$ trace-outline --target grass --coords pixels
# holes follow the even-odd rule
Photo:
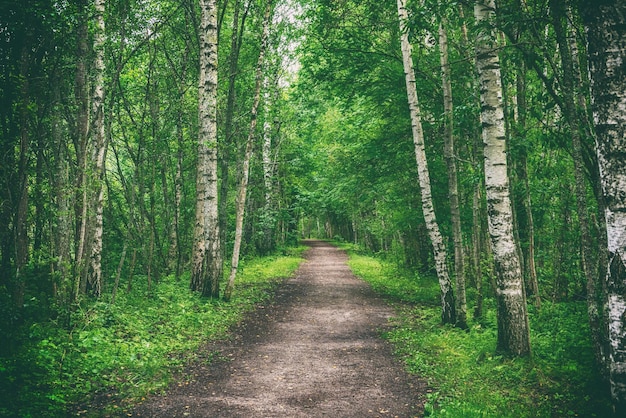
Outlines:
[[[396,268],[393,264],[360,254],[348,248],[350,255],[350,266],[356,275],[371,283],[372,287],[395,302],[397,310],[396,327],[384,336],[395,345],[397,354],[403,358],[409,371],[426,379],[432,389],[426,399],[426,415],[434,417],[586,417],[611,416],[608,394],[594,365],[591,341],[584,302],[544,303],[540,311],[530,308],[529,315],[533,353],[531,358],[508,358],[496,354],[496,320],[493,300],[485,300],[485,316],[480,321],[469,319],[469,331],[441,325],[438,284],[435,278],[419,276]]]
[[[81,405],[99,405],[105,410],[98,413],[119,411],[150,393],[161,391],[169,384],[174,373],[199,355],[201,346],[209,341],[224,338],[229,328],[240,320],[243,314],[270,297],[274,286],[293,273],[302,260],[303,246],[286,255],[251,259],[241,263],[233,297],[229,303],[204,299],[188,291],[189,276],[184,276],[178,281],[171,277],[163,278],[149,294],[141,285],[142,277],[135,277],[135,288],[131,294],[120,293],[114,305],[103,300],[89,303],[86,307],[73,313],[72,325],[68,330],[53,321],[34,323],[22,330],[21,337],[23,341],[19,351],[10,357],[0,357],[0,416],[41,417],[66,416],[70,413],[89,413],[81,410]]]

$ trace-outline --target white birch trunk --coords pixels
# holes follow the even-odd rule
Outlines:
[[[592,78],[592,88],[594,123],[597,136],[597,149],[603,192],[606,204],[605,210],[608,246],[608,262],[606,274],[606,288],[607,329],[609,346],[607,359],[611,392],[617,417],[626,414],[626,159],[623,154],[626,147],[626,79],[624,75],[624,63],[626,59],[626,3],[620,0],[610,0],[584,6],[583,13],[587,29],[589,48],[589,60]]]
[[[499,58],[495,49],[493,32],[482,29],[478,35],[476,45],[476,62],[480,81],[482,134],[484,145],[484,162],[486,193],[488,208],[488,223],[495,264],[498,331],[498,350],[515,355],[530,355],[530,340],[525,295],[521,267],[514,235],[514,231],[507,166],[505,124],[503,110],[502,91]],[[480,25],[492,19],[495,12],[495,0],[478,0],[474,9],[476,21]]]
[[[265,194],[265,207],[268,212],[271,206],[272,186],[272,157],[271,159],[272,141],[271,124],[269,119],[270,115],[271,100],[269,86],[269,78],[266,74],[263,81],[264,91],[264,99],[265,115],[266,115],[263,126],[263,139],[262,158],[264,178]]]
[[[443,323],[456,323],[456,315],[453,292],[446,262],[447,255],[445,245],[442,238],[436,218],[433,204],[428,167],[425,150],[423,133],[415,79],[412,55],[412,49],[406,28],[408,20],[408,15],[405,4],[405,0],[397,0],[401,37],[401,43],[408,101],[412,125],[412,129],[421,195],[423,215],[433,248],[436,269],[441,290],[442,318]]]
[[[94,76],[92,102],[91,144],[92,148],[91,161],[93,172],[90,176],[90,204],[92,211],[88,216],[91,231],[89,270],[87,280],[90,291],[96,296],[100,296],[102,289],[102,266],[103,232],[104,180],[106,147],[104,117],[104,105],[105,95],[104,84],[105,62],[105,24],[104,20],[105,6],[105,0],[95,0],[94,7],[95,12],[94,21],[95,26],[93,43],[94,55]]]
[[[242,168],[241,181],[239,187],[236,205],[236,214],[235,239],[231,263],[231,269],[226,290],[225,288],[224,299],[228,301],[231,297],[238,268],[243,230],[243,222],[249,175],[249,167],[253,149],[257,122],[257,116],[260,99],[260,95],[264,60],[269,34],[269,29],[272,6],[271,0],[268,0],[264,14],[261,44],[256,70],[255,88],[249,133],[247,140],[244,158]]]
[[[274,141],[274,135],[278,136],[280,126],[280,122],[273,125],[272,118],[272,108],[275,98],[274,96],[278,94],[278,89],[271,90],[274,86],[270,85],[270,78],[268,74],[265,74],[263,83],[264,95],[264,111],[265,117],[263,127],[263,135],[262,158],[265,198],[262,217],[262,241],[259,247],[263,254],[268,253],[275,248],[276,216],[275,218],[273,195],[274,190],[273,179],[275,163],[273,155],[278,147],[278,141]],[[273,48],[266,53],[275,55]]]
[[[192,272],[190,288],[212,298],[219,297],[219,283],[222,273],[222,265],[218,215],[217,141],[217,9],[216,0],[201,0],[200,45],[199,114],[198,159],[196,185],[196,217],[194,231],[194,243],[192,261]]]

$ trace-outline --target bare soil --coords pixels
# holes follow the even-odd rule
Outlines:
[[[393,355],[390,345],[380,338],[380,333],[392,325],[393,309],[365,283],[353,275],[346,263],[348,257],[340,250],[322,241],[306,241],[311,248],[304,254],[307,260],[292,278],[280,285],[271,304],[259,306],[234,330],[232,339],[206,348],[205,359],[209,357],[214,361],[196,361],[166,394],[149,398],[129,414],[136,417],[346,417],[414,417],[423,415],[425,383],[405,372],[402,365]]]

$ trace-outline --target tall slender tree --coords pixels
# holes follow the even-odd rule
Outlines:
[[[562,80],[561,84],[562,96],[562,110],[569,128],[572,144],[571,148],[574,165],[574,189],[576,197],[576,205],[580,228],[581,238],[581,262],[583,273],[586,279],[589,303],[589,312],[592,326],[596,328],[598,314],[595,303],[597,274],[594,265],[592,246],[593,240],[591,233],[587,199],[587,183],[584,171],[583,152],[583,146],[581,134],[582,130],[574,87],[575,76],[574,63],[566,34],[567,22],[566,10],[562,1],[550,0],[550,4],[554,27],[562,64]]]
[[[444,110],[444,151],[448,173],[448,194],[450,202],[450,207],[454,248],[454,266],[455,274],[457,325],[461,328],[467,328],[467,308],[464,261],[465,257],[462,233],[460,212],[457,167],[457,157],[455,150],[453,104],[451,77],[448,55],[447,19],[443,15],[439,25],[439,42]]]
[[[241,243],[243,232],[243,222],[249,176],[249,168],[256,135],[257,118],[260,101],[264,62],[269,35],[269,31],[271,19],[272,1],[268,0],[264,11],[261,46],[257,63],[255,79],[255,87],[249,132],[246,144],[244,158],[242,162],[242,170],[236,205],[236,213],[235,240],[233,250],[230,273],[227,286],[224,293],[224,300],[230,300],[232,293],[239,263]]]
[[[90,204],[93,213],[89,214],[91,233],[89,269],[87,280],[90,291],[96,296],[100,296],[102,289],[102,266],[103,230],[104,186],[106,145],[104,114],[105,90],[104,84],[105,64],[105,23],[104,19],[105,9],[105,0],[94,0],[94,29],[93,52],[94,50],[91,138],[92,145],[91,160],[93,171],[91,175],[90,195]]]
[[[522,144],[519,148],[519,155],[515,164],[518,177],[523,187],[523,205],[526,223],[527,233],[527,244],[525,253],[523,258],[526,266],[525,270],[527,278],[527,294],[532,295],[533,300],[536,307],[541,307],[541,299],[540,295],[535,262],[535,231],[530,188],[530,183],[528,175],[528,153],[526,144]],[[521,140],[526,133],[527,119],[526,82],[526,67],[523,61],[519,65],[516,76],[516,112],[517,118],[514,130]]]
[[[484,160],[485,180],[488,210],[488,223],[495,264],[498,331],[498,342],[497,347],[500,351],[521,356],[530,354],[530,336],[522,271],[513,231],[514,226],[511,204],[506,152],[506,141],[501,82],[500,65],[493,30],[489,27],[495,15],[495,0],[478,0],[475,5],[474,13],[479,29],[476,45],[476,64],[480,80],[482,137],[484,144]]]
[[[610,385],[616,416],[624,416],[626,412],[626,296],[626,222],[626,159],[623,154],[626,147],[626,74],[624,68],[626,57],[626,3],[620,0],[601,0],[593,3],[584,3],[582,8],[588,39],[589,61],[591,72],[594,122],[597,138],[597,151],[602,181],[602,187],[605,201],[606,231],[608,242],[608,264],[606,268],[606,307],[608,316],[606,329],[609,344],[607,359]]]
[[[76,259],[77,275],[75,293],[75,297],[89,292],[95,296],[100,296],[102,287],[102,271],[103,221],[102,217],[104,193],[103,184],[105,169],[105,159],[106,149],[104,117],[105,30],[104,14],[105,10],[105,0],[95,0],[91,9],[86,3],[79,3],[79,17],[78,60],[76,76],[76,91],[79,107],[76,148],[78,172],[77,183],[78,204],[76,208],[78,222],[78,247]],[[88,59],[88,16],[92,16],[93,23],[92,40],[93,58],[91,63]]]
[[[85,0],[78,0],[77,5],[77,33],[76,68],[74,82],[75,101],[77,106],[74,139],[74,145],[76,157],[75,195],[76,240],[76,251],[74,267],[74,300],[86,292],[86,277],[84,273],[86,260],[85,254],[87,237],[87,217],[88,209],[87,174],[89,121],[88,66],[88,17],[87,4]]]
[[[435,214],[430,183],[430,178],[426,156],[420,109],[418,99],[412,53],[412,47],[409,40],[407,23],[408,17],[405,0],[397,0],[401,39],[401,45],[408,101],[412,126],[412,130],[422,202],[422,210],[433,249],[436,269],[441,291],[442,317],[442,322],[454,324],[456,320],[456,311],[453,290],[449,276],[447,264],[447,253]]]
[[[200,54],[199,99],[198,114],[199,128],[196,188],[196,211],[192,265],[192,271],[190,285],[191,290],[199,292],[204,296],[219,297],[219,284],[222,276],[223,266],[219,228],[218,206],[217,149],[217,74],[218,54],[217,6],[215,0],[200,0],[201,16],[199,25],[200,39]]]
[[[235,0],[233,3],[233,13],[230,51],[228,61],[228,85],[225,114],[224,119],[224,134],[220,141],[219,156],[220,171],[219,208],[220,230],[220,238],[225,244],[228,228],[228,202],[230,170],[230,161],[231,149],[234,144],[235,128],[234,130],[236,95],[236,83],[239,72],[238,67],[244,29],[249,9],[252,2],[248,2],[240,19],[242,0]],[[225,257],[226,245],[222,245],[222,253]]]

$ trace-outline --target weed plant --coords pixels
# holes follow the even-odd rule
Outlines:
[[[114,413],[116,409],[123,416],[123,409],[150,393],[162,390],[170,383],[172,375],[203,352],[198,349],[209,341],[224,338],[229,328],[240,320],[243,314],[268,298],[272,289],[278,282],[292,274],[302,260],[300,256],[304,248],[290,249],[287,255],[251,259],[242,262],[233,297],[229,303],[204,299],[188,291],[189,277],[184,275],[178,281],[173,277],[165,277],[148,293],[145,278],[136,276],[132,293],[119,292],[115,305],[105,299],[86,303],[72,314],[71,327],[67,328],[52,320],[32,323],[16,331],[13,337],[20,339],[19,349],[9,355],[0,356],[0,416],[31,417],[58,417],[70,415],[94,415],[93,408],[105,408],[100,413]]]
[[[469,331],[441,325],[438,284],[436,278],[420,276],[397,268],[391,263],[350,251],[350,267],[354,273],[371,284],[374,289],[394,301],[397,309],[396,327],[384,335],[395,345],[397,354],[402,357],[409,371],[426,379],[431,389],[426,398],[426,415],[436,417],[567,417],[571,416],[598,417],[610,416],[608,392],[595,369],[585,302],[544,303],[539,311],[530,306],[531,343],[533,350],[532,358],[507,358],[496,353],[496,321],[494,299],[485,299],[483,318],[469,320]]]

